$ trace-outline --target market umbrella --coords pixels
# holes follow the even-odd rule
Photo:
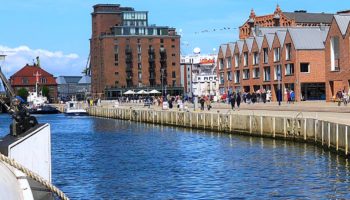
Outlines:
[[[152,94],[159,94],[162,93],[156,90],[153,90],[147,93]]]
[[[143,90],[141,90],[136,93],[138,94],[147,94],[149,93]]]
[[[126,95],[131,94],[135,94],[135,92],[131,90],[129,90],[123,94],[128,94]]]

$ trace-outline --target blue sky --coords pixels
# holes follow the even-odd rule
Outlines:
[[[243,24],[249,15],[251,8],[254,8],[257,15],[272,13],[278,3],[283,11],[306,10],[310,12],[320,12],[333,13],[340,10],[350,9],[350,2],[346,0],[222,0],[151,0],[125,0],[113,1],[107,0],[103,1],[91,0],[18,0],[8,1],[2,0],[0,10],[1,25],[0,32],[0,51],[7,51],[8,57],[3,65],[4,70],[7,74],[11,74],[27,63],[32,63],[32,59],[37,55],[41,56],[43,66],[56,76],[61,75],[79,75],[85,66],[89,51],[89,40],[91,33],[91,19],[92,5],[100,3],[118,3],[124,6],[133,7],[137,10],[149,11],[149,23],[174,27],[182,34],[181,54],[190,54],[193,48],[200,47],[203,53],[213,53],[214,48],[218,49],[219,44],[235,41],[238,37],[237,27]],[[219,30],[230,26],[230,30]],[[212,30],[205,33],[201,32],[205,30]],[[212,31],[214,29],[219,31]]]

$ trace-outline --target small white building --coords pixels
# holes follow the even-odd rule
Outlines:
[[[195,76],[192,82],[192,84],[193,94],[198,96],[207,95],[216,96],[218,95],[219,87],[218,81],[216,75],[199,75]]]
[[[216,64],[217,54],[211,54],[201,55],[199,50],[201,49],[197,48],[194,50],[194,54],[183,56],[181,56],[181,62],[180,60],[181,70],[181,83],[184,87],[184,95],[190,97],[194,95],[202,96],[203,95],[211,95],[215,96],[219,95],[219,85],[217,76],[216,71]]]

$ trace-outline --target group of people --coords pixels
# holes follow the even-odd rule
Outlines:
[[[349,100],[350,94],[350,88],[348,92],[345,91],[345,89],[343,90],[338,90],[338,92],[336,94],[336,101],[338,102],[338,106],[340,106],[343,101],[344,106],[346,106],[349,102],[350,104],[350,98]]]
[[[254,92],[244,92],[242,96],[243,102],[248,104],[253,103],[253,104],[261,102],[266,103],[266,102],[270,102],[272,97],[271,92],[270,90],[261,89]]]
[[[210,96],[204,95],[205,96],[201,96],[199,99],[199,102],[201,106],[201,110],[204,110],[206,105],[208,111],[212,108],[211,103],[212,100]]]
[[[235,106],[237,105],[238,111],[241,103],[241,95],[238,91],[238,93],[234,92],[230,95],[230,99],[229,101],[231,105],[231,109],[234,110],[235,110]]]
[[[99,98],[87,98],[86,101],[86,105],[87,103],[88,107],[96,106],[100,106],[101,104],[101,99]]]
[[[287,99],[287,103],[294,103],[295,101],[295,94],[293,90],[286,89],[286,94],[285,92],[286,97],[285,98]]]

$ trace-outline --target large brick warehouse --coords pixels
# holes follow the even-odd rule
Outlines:
[[[286,93],[287,89],[295,91],[296,101],[305,100],[333,100],[336,92],[340,90],[349,90],[350,80],[350,46],[349,27],[350,15],[348,11],[344,11],[334,14],[297,12],[295,16],[303,15],[304,19],[304,25],[300,17],[292,20],[289,24],[284,21],[282,24],[276,21],[282,17],[285,20],[287,16],[292,16],[292,13],[282,13],[278,6],[274,14],[256,18],[255,13],[251,14],[250,18],[244,25],[240,27],[240,40],[220,45],[217,63],[217,74],[219,78],[219,88],[221,94],[228,94],[234,91],[247,92],[255,92],[263,88],[272,92],[272,100],[277,100],[277,91],[280,87],[282,93]],[[259,19],[259,24],[250,27],[242,32],[242,28],[247,27],[247,24],[258,21],[255,19]]]
[[[92,80],[92,95],[103,96],[107,98],[114,98],[120,95],[127,90],[139,90],[143,89],[148,90],[156,89],[160,91],[166,90],[168,94],[182,94],[184,89],[180,85],[180,38],[175,29],[164,26],[149,25],[147,11],[136,11],[132,8],[128,7],[122,7],[118,4],[100,4],[93,6],[94,10],[92,14],[92,36],[90,42],[91,68]]]

